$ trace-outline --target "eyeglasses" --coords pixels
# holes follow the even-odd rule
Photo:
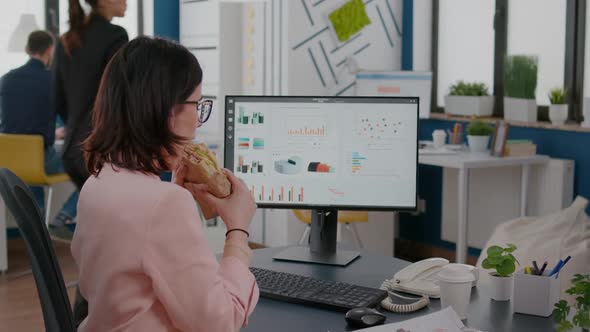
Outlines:
[[[205,123],[209,118],[212,112],[213,100],[212,100],[206,99],[208,100],[190,101],[186,101],[181,104],[192,104],[196,105],[196,110],[198,115],[198,119],[200,123]]]

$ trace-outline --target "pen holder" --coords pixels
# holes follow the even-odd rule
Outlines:
[[[458,145],[463,144],[463,135],[460,133],[453,133],[451,132],[448,136],[448,144],[453,145]]]
[[[524,271],[520,271],[515,274],[515,278],[513,300],[513,312],[546,317],[550,316],[553,310],[555,303],[559,301],[560,297],[560,280],[555,275],[551,277],[525,274]]]

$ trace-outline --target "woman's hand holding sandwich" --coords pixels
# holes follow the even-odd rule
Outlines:
[[[198,202],[203,202],[214,208],[215,212],[220,216],[226,225],[228,230],[239,228],[247,231],[256,211],[257,206],[250,192],[244,182],[227,169],[223,169],[224,174],[226,175],[231,184],[232,190],[231,194],[224,198],[219,198],[210,193],[206,184],[183,183],[182,185],[190,191]],[[181,167],[178,171],[178,176],[182,176],[184,171]]]

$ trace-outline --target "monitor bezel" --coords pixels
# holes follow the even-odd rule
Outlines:
[[[224,109],[224,160],[224,166],[228,169],[228,153],[234,153],[233,149],[235,145],[231,145],[232,151],[230,152],[227,133],[229,124],[233,126],[236,124],[228,122],[228,109],[229,99],[234,99],[234,104],[237,100],[244,99],[254,99],[267,98],[279,101],[286,98],[293,99],[311,100],[316,99],[336,99],[340,100],[361,99],[373,100],[377,99],[402,100],[412,99],[416,101],[416,117],[417,121],[416,140],[416,151],[415,155],[417,168],[419,163],[420,110],[419,97],[411,96],[406,97],[398,96],[288,96],[266,95],[226,95]],[[284,204],[262,203],[256,202],[258,208],[287,209],[307,209],[312,210],[323,209],[346,210],[379,211],[416,211],[418,207],[418,169],[416,169],[415,184],[416,182],[416,193],[413,207],[407,206],[380,206],[358,205],[336,205],[292,204]],[[231,171],[233,172],[233,165],[231,165]],[[235,113],[231,116],[235,117]]]

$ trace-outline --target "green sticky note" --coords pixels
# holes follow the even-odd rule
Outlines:
[[[350,0],[341,7],[330,14],[329,17],[338,38],[342,42],[346,41],[355,34],[371,23],[370,19],[367,15],[364,2],[361,0]]]

